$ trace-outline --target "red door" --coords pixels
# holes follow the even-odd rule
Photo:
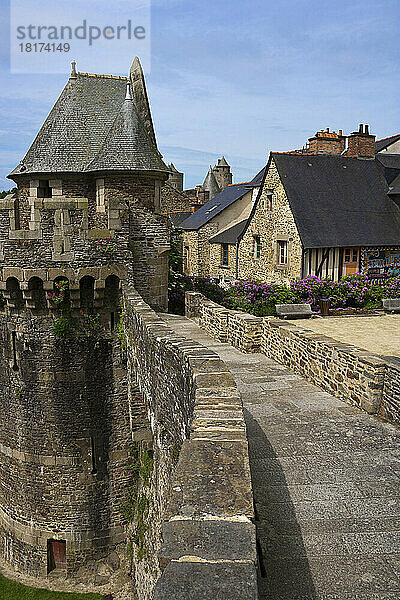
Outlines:
[[[48,556],[48,573],[56,569],[64,569],[66,565],[66,542],[62,540],[48,540],[47,546]]]

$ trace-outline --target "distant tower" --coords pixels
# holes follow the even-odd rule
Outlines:
[[[203,190],[209,193],[209,198],[210,200],[220,193],[221,189],[218,183],[216,178],[212,167],[210,166],[209,170],[203,183]]]
[[[213,167],[213,173],[221,191],[227,187],[228,185],[232,184],[232,175],[231,171],[230,166],[227,162],[224,156],[218,160],[217,164]]]
[[[173,163],[170,163],[169,168],[171,172],[169,176],[168,181],[173,187],[179,191],[183,191],[183,187],[184,173],[177,170]]]

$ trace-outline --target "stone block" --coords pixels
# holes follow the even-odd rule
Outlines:
[[[203,600],[207,599],[224,600],[258,600],[256,571],[254,563],[241,563],[229,562],[225,563],[179,562],[174,561],[169,564],[156,584],[154,595],[154,600],[170,600],[174,598],[181,600]]]
[[[209,520],[174,520],[163,524],[163,543],[159,551],[159,557],[169,560],[178,560],[185,556],[189,556],[212,561],[224,560],[233,561],[237,560],[255,562],[256,554],[255,525],[249,521]]]

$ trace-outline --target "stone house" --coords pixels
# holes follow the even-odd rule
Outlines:
[[[184,273],[188,275],[226,279],[236,278],[236,265],[235,242],[231,241],[232,235],[238,235],[243,229],[258,191],[262,177],[260,173],[253,181],[247,183],[233,184],[228,186],[180,224],[183,233]],[[217,236],[223,235],[223,239],[213,239]]]
[[[341,276],[361,271],[378,280],[397,273],[400,265],[400,224],[399,195],[400,155],[376,154],[375,137],[369,133],[368,125],[359,129],[347,138],[340,132],[320,131],[310,140],[308,147],[303,150],[285,153],[271,153],[265,170],[261,189],[250,215],[237,240],[237,273],[239,278],[252,277],[266,281],[287,282],[296,278],[312,275],[338,280]]]

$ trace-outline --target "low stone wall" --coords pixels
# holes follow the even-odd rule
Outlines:
[[[376,413],[380,408],[385,371],[385,361],[378,357],[351,345],[345,344],[290,323],[276,319],[266,319],[263,324],[262,351],[268,356],[289,367],[309,381],[319,386],[342,399],[370,413]]]
[[[140,600],[156,600],[217,598],[223,600],[253,600],[257,599],[255,529],[246,432],[241,400],[232,375],[216,354],[196,343],[178,336],[144,302],[131,287],[123,290],[123,336],[126,347],[130,387],[138,386],[147,409],[153,437],[153,469],[148,482],[141,492],[147,499],[143,504],[148,507],[145,518],[141,557],[133,548],[136,592]]]
[[[346,344],[289,322],[269,317],[261,318],[224,308],[206,299],[202,294],[195,292],[186,292],[186,315],[190,318],[198,318],[200,326],[206,330],[212,337],[231,344],[243,352],[261,352],[292,369],[301,376],[347,402],[373,414],[377,414],[391,421],[400,423],[400,359],[385,359],[350,344]]]
[[[386,369],[382,400],[381,411],[382,416],[394,422],[400,423],[400,358],[394,358],[392,359],[386,359]]]
[[[225,343],[229,343],[240,350],[245,353],[250,353],[259,352],[261,345],[262,323],[263,319],[240,311],[231,310],[223,307],[209,300],[198,292],[186,292],[185,297],[185,313],[188,318],[199,318],[199,324],[209,335],[218,340]]]

